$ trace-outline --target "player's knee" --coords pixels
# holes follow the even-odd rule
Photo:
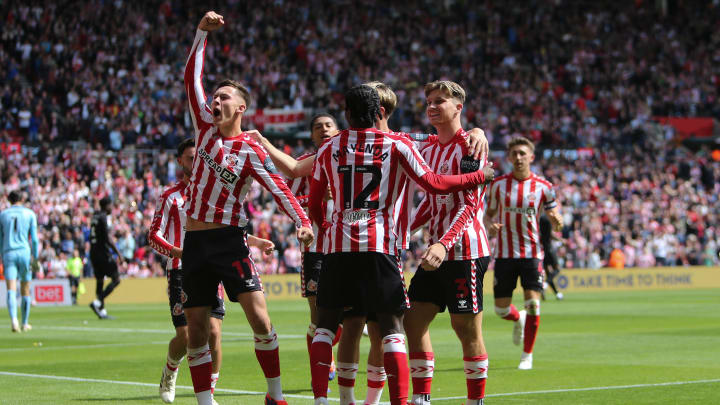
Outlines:
[[[499,317],[504,318],[511,314],[511,307],[509,306],[505,307],[501,307],[495,306],[494,308],[496,313]]]
[[[451,325],[457,336],[461,342],[469,342],[475,340],[479,335],[479,331],[474,323],[463,320],[459,321],[451,320]]]
[[[525,307],[528,315],[532,315],[539,316],[540,314],[540,300],[538,299],[527,299],[529,300],[525,300]]]

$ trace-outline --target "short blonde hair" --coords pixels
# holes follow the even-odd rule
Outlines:
[[[397,96],[390,87],[383,83],[378,81],[372,81],[363,84],[375,89],[380,97],[380,105],[384,108],[387,119],[391,116],[395,109],[397,105]]]
[[[507,149],[509,151],[514,147],[519,145],[523,145],[528,147],[533,154],[534,154],[535,148],[534,143],[527,138],[522,136],[516,136],[511,139],[508,144]]]
[[[459,103],[465,104],[466,94],[463,88],[458,84],[454,82],[445,80],[440,80],[427,83],[424,87],[424,91],[426,98],[431,93],[436,90],[442,90],[448,94],[451,97],[455,98],[461,102]]]

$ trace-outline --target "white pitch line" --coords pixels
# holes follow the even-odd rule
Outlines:
[[[171,334],[174,332],[170,329],[145,329],[123,328],[83,327],[60,326],[34,326],[35,329],[41,330],[45,329],[67,331],[89,331],[98,332],[121,333],[138,333],[161,334]],[[223,331],[222,336],[243,337],[251,338],[254,335],[247,333],[229,332]],[[279,334],[278,338],[287,338],[294,339],[305,338],[305,335]]]
[[[486,397],[497,397],[510,396],[525,395],[540,394],[557,393],[574,392],[589,391],[604,390],[625,389],[649,387],[668,386],[692,384],[719,383],[720,379],[710,379],[706,380],[682,381],[674,382],[656,383],[612,386],[597,387],[573,388],[550,390],[531,391],[493,394],[486,395]],[[434,401],[466,399],[466,396],[457,396],[455,397],[433,398]]]
[[[134,386],[151,387],[155,388],[159,385],[156,383],[146,383],[127,381],[120,381],[100,379],[94,379],[74,377],[47,375],[34,374],[0,371],[0,375],[32,378],[67,381],[100,383],[126,385]],[[265,395],[267,392],[262,392],[216,388],[215,392],[222,392],[246,395]],[[313,396],[290,394],[284,394],[285,397],[314,400]],[[176,385],[176,388],[189,390],[193,390],[193,387],[189,386]],[[332,398],[328,398],[329,401],[339,402],[339,399]]]
[[[146,342],[124,343],[103,344],[89,345],[77,345],[55,346],[50,345],[46,346],[40,346],[13,348],[0,348],[0,352],[30,351],[43,350],[53,350],[76,349],[89,349],[111,347],[133,346],[148,345],[146,344],[157,345],[165,345],[169,343],[166,341],[159,342]]]

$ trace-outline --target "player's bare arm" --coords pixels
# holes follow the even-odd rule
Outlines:
[[[560,215],[558,207],[554,207],[546,211],[549,218],[552,224],[553,230],[556,232],[560,232],[563,227],[563,220],[561,215]]]
[[[215,31],[224,25],[224,18],[220,15],[213,11],[208,11],[202,18],[198,26],[198,29],[209,32]]]
[[[489,237],[493,237],[497,235],[501,228],[502,228],[503,224],[501,223],[493,222],[498,210],[497,208],[491,208],[487,207],[483,221]]]
[[[314,161],[314,157],[299,161],[290,156],[278,149],[265,137],[258,130],[252,130],[245,132],[264,147],[268,152],[273,162],[276,166],[286,177],[291,178],[305,177],[311,174],[312,164]],[[308,163],[303,164],[307,159]],[[305,168],[306,165],[310,167]]]
[[[275,248],[275,246],[273,242],[269,240],[262,238],[257,237],[253,235],[248,235],[247,242],[248,246],[255,247],[262,251],[267,255],[271,254]]]

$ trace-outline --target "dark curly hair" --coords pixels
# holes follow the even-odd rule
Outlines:
[[[345,98],[347,118],[348,122],[352,128],[370,128],[375,126],[375,121],[381,118],[380,105],[380,98],[378,92],[370,86],[364,85],[359,85],[347,90],[345,94]]]

